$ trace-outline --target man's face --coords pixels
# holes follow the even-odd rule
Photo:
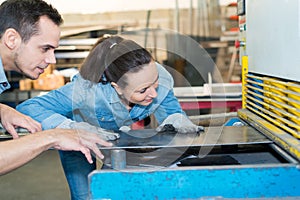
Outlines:
[[[39,34],[33,36],[25,43],[22,42],[19,47],[16,51],[14,55],[15,65],[18,71],[23,74],[29,78],[34,79],[38,79],[39,75],[43,73],[45,68],[50,64],[55,64],[56,62],[54,52],[55,48],[57,48],[59,44],[60,34],[60,28],[48,18],[44,16],[42,16],[39,21]]]

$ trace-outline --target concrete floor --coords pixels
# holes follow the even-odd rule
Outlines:
[[[58,153],[56,150],[48,150],[40,155],[36,158],[25,165],[5,175],[0,176],[0,200],[63,200],[69,200],[70,196],[68,187],[60,161]],[[135,159],[145,155],[155,155],[165,153],[158,150],[153,152],[152,151],[145,153],[127,152],[127,164],[137,164]],[[176,149],[170,148],[171,154],[168,154],[167,159],[160,159],[161,166],[178,158],[178,151],[180,156],[183,152]],[[102,151],[106,156],[108,163],[110,160],[109,151]],[[153,162],[157,164],[158,160],[154,158],[153,161],[145,161],[147,165]],[[138,159],[138,163],[143,161]]]
[[[44,200],[66,200],[70,199],[68,187],[61,164],[59,158],[58,152],[55,150],[48,150],[27,164],[16,170],[6,175],[0,176],[0,199],[11,200],[37,200],[35,199]]]

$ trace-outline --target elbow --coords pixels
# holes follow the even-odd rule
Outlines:
[[[16,110],[24,114],[29,114],[27,113],[28,111],[30,106],[24,103],[22,103],[16,106]]]

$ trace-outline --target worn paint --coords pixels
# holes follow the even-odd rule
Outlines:
[[[116,199],[118,200],[127,199],[196,199],[212,197],[235,198],[254,198],[295,197],[300,197],[299,183],[300,171],[296,165],[278,165],[264,166],[255,165],[257,166],[231,167],[202,167],[167,169],[151,171],[143,170],[121,171],[95,171],[90,176],[90,194],[91,199]]]

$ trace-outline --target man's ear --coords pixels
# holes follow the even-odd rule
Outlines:
[[[20,43],[21,42],[21,38],[19,34],[15,29],[11,28],[7,29],[4,33],[2,38],[3,42],[8,48],[12,50],[16,48]]]
[[[122,95],[122,93],[121,89],[118,85],[117,83],[113,82],[111,82],[111,84],[119,95]]]

